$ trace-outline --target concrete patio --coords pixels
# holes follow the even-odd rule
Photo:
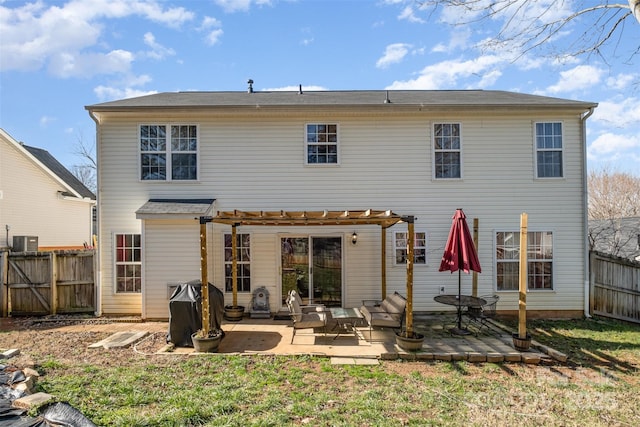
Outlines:
[[[241,354],[310,355],[332,357],[368,359],[383,359],[432,360],[482,362],[522,362],[536,364],[545,361],[566,361],[566,356],[556,351],[533,342],[529,351],[521,352],[514,349],[510,332],[498,322],[493,322],[489,328],[482,328],[480,333],[462,336],[453,335],[448,331],[454,324],[454,315],[449,313],[427,314],[414,314],[414,331],[425,335],[425,340],[421,351],[409,352],[402,350],[395,344],[395,332],[390,329],[374,329],[370,338],[368,325],[358,325],[353,332],[343,332],[338,335],[333,323],[329,323],[325,336],[322,330],[297,330],[292,340],[293,328],[290,320],[259,319],[245,318],[238,322],[223,321],[222,327],[226,334],[219,347],[218,354]],[[192,348],[174,347],[168,346],[164,351],[180,354],[190,354],[195,352]],[[478,332],[472,323],[470,330]]]

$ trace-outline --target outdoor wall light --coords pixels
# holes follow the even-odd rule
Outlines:
[[[354,231],[351,237],[351,241],[353,245],[356,245],[358,238],[358,236],[356,232]]]

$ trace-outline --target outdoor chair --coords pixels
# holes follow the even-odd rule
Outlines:
[[[326,336],[327,313],[323,311],[314,311],[306,313],[302,312],[301,307],[295,297],[289,296],[286,302],[290,312],[290,315],[293,321],[293,331],[291,340],[291,344],[293,344],[294,337],[297,329],[322,328],[325,336]]]
[[[324,312],[327,310],[323,304],[313,304],[303,305],[302,300],[300,296],[296,290],[290,290],[289,293],[289,297],[295,299],[299,305],[301,313],[320,312]]]
[[[466,313],[469,319],[467,326],[472,322],[478,324],[476,336],[480,333],[483,327],[489,328],[490,319],[495,319],[497,302],[499,301],[499,295],[487,295],[479,297],[485,301],[485,304],[480,307],[470,307]]]

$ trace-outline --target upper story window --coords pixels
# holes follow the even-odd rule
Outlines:
[[[141,180],[179,181],[184,180],[197,180],[198,159],[197,155],[198,145],[198,127],[194,125],[172,125],[154,124],[154,125],[140,125],[140,150]]]
[[[553,290],[553,232],[527,232],[527,285],[529,290],[540,289]],[[520,238],[520,232],[496,232],[496,273],[497,291],[519,290],[519,272]]]
[[[115,234],[115,261],[116,283],[116,293],[141,293],[141,279],[142,261],[141,234]]]
[[[436,179],[450,179],[461,178],[461,125],[458,123],[435,123],[433,128],[434,170],[434,175]]]
[[[561,122],[540,122],[535,124],[536,164],[537,178],[559,178],[563,177],[563,131]]]
[[[338,164],[338,124],[306,124],[306,160],[307,164]]]
[[[408,232],[395,232],[394,238],[395,260],[395,264],[406,264],[408,237]],[[414,264],[426,264],[426,255],[427,249],[426,232],[415,232],[414,236]]]
[[[251,292],[251,241],[250,234],[244,233],[236,233],[236,254],[237,292]],[[233,287],[233,244],[232,234],[224,233],[224,256],[225,278],[225,290],[232,293]]]

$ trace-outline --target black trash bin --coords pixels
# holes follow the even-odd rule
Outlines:
[[[166,342],[170,342],[179,347],[193,347],[191,335],[202,328],[202,305],[201,280],[195,280],[186,283],[180,284],[171,296],[169,302],[170,319],[169,320],[169,330]],[[208,282],[209,290],[209,303],[210,325],[211,330],[221,329],[224,307],[224,293],[212,284]]]

